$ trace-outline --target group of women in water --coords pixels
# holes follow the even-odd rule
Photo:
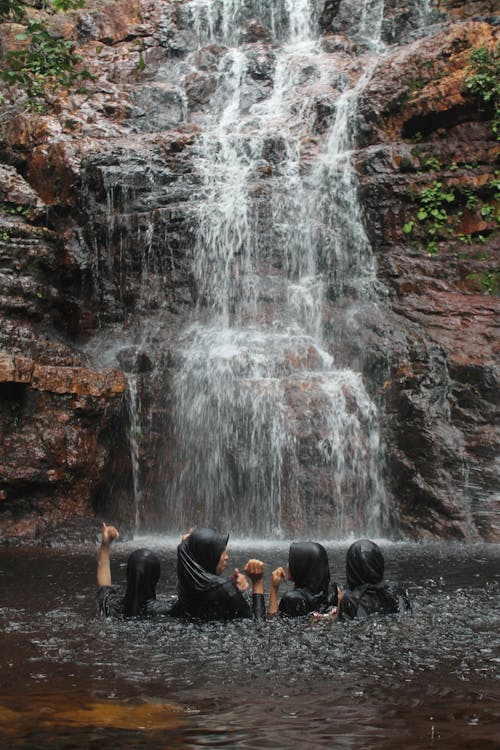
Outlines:
[[[184,535],[177,549],[177,600],[172,605],[156,599],[156,588],[160,575],[160,561],[150,549],[138,549],[130,555],[127,564],[127,587],[124,595],[112,587],[110,567],[110,545],[119,535],[115,527],[102,524],[97,571],[97,603],[100,614],[119,618],[161,615],[209,620],[243,618],[263,619],[266,615],[263,580],[264,562],[250,558],[242,573],[236,568],[228,579],[222,576],[229,559],[227,552],[228,536],[209,528],[196,528]],[[410,609],[409,597],[402,588],[384,579],[384,558],[378,544],[362,538],[350,545],[346,558],[346,589],[342,591],[337,583],[331,581],[327,552],[321,544],[312,541],[291,543],[287,568],[279,567],[272,572],[267,614],[292,617],[309,615],[314,618],[345,619],[403,612]],[[294,586],[279,599],[279,587],[283,580],[293,582]]]

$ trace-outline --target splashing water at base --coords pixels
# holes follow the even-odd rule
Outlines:
[[[4,688],[0,695],[0,737],[4,747],[20,749],[65,747],[86,750],[90,744],[150,749],[213,747],[238,748],[289,747],[390,749],[436,747],[446,750],[494,749],[498,744],[500,686],[498,682],[500,547],[496,545],[438,544],[383,544],[387,576],[408,586],[413,614],[318,626],[304,618],[274,618],[259,624],[249,621],[199,623],[172,619],[115,621],[96,619],[94,603],[95,548],[52,550],[4,548],[0,552],[4,598],[0,609],[1,645]],[[175,548],[157,537],[154,548],[161,560],[160,598],[176,591]],[[268,592],[270,571],[285,563],[289,545],[271,546],[258,552],[266,564],[265,588]],[[334,580],[343,583],[346,544],[326,544]],[[126,559],[133,545],[119,546],[112,553],[113,582],[123,591]],[[255,549],[237,549],[231,535],[229,549],[232,565],[242,566]]]

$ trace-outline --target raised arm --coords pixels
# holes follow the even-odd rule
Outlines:
[[[98,554],[97,571],[97,586],[111,586],[110,555],[110,546],[115,539],[119,537],[119,533],[114,526],[108,526],[103,522],[101,529],[101,542]]]
[[[275,615],[278,611],[278,594],[279,586],[282,580],[286,580],[286,574],[283,567],[279,567],[272,572],[268,609],[268,615]]]
[[[258,620],[263,619],[265,615],[264,586],[263,583],[264,563],[257,559],[250,559],[245,566],[244,570],[252,582],[252,609],[254,618]]]
[[[250,559],[246,564],[244,568],[245,574],[252,580],[252,594],[264,594],[263,580],[264,568],[264,563],[257,559]]]

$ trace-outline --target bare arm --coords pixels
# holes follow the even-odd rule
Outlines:
[[[286,580],[286,575],[283,567],[279,567],[273,571],[271,581],[268,609],[268,615],[275,615],[278,611],[278,594],[279,586],[282,580]]]
[[[263,580],[264,568],[264,564],[262,561],[255,559],[250,559],[246,564],[244,570],[252,582],[252,594],[263,594],[264,592]]]
[[[118,538],[119,533],[114,526],[107,526],[103,522],[101,529],[101,542],[98,554],[97,571],[97,583],[98,587],[105,586],[111,586],[110,555],[110,546],[114,539]]]

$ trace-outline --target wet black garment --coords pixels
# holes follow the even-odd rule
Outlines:
[[[108,586],[99,587],[96,595],[97,605],[99,613],[107,617],[123,618],[135,616],[149,616],[166,613],[168,609],[166,605],[156,600],[156,587],[160,574],[160,563],[157,557],[150,549],[138,549],[129,556],[127,564],[127,585],[125,596],[121,595],[114,587]]]
[[[314,611],[324,613],[338,605],[338,591],[336,583],[330,584],[330,573],[327,554],[325,549],[321,544],[314,542],[301,542],[290,545],[288,563],[291,576],[295,584],[294,590],[286,593],[281,599],[279,605],[279,612],[289,616],[302,616]]]
[[[380,547],[370,540],[362,539],[352,544],[347,553],[346,562],[346,573],[348,589],[343,595],[341,603],[341,617],[349,619],[360,617],[365,617],[375,614],[392,614],[405,611],[411,608],[407,593],[397,585],[384,580],[384,571],[385,563]]]
[[[124,619],[131,616],[126,613],[124,605],[124,598],[123,593],[119,592],[115,587],[103,586],[98,588],[96,596],[97,607],[99,614],[105,617],[112,617],[118,619]],[[150,617],[160,615],[168,615],[170,609],[169,605],[156,599],[152,599],[145,602],[139,614],[140,617]]]
[[[208,528],[200,528],[194,530],[177,548],[178,601],[171,609],[171,615],[179,617],[189,617],[205,619],[227,619],[255,617],[261,619],[264,615],[265,604],[263,595],[253,595],[252,607],[234,583],[219,576],[215,572],[220,558],[227,545],[228,536]]]

